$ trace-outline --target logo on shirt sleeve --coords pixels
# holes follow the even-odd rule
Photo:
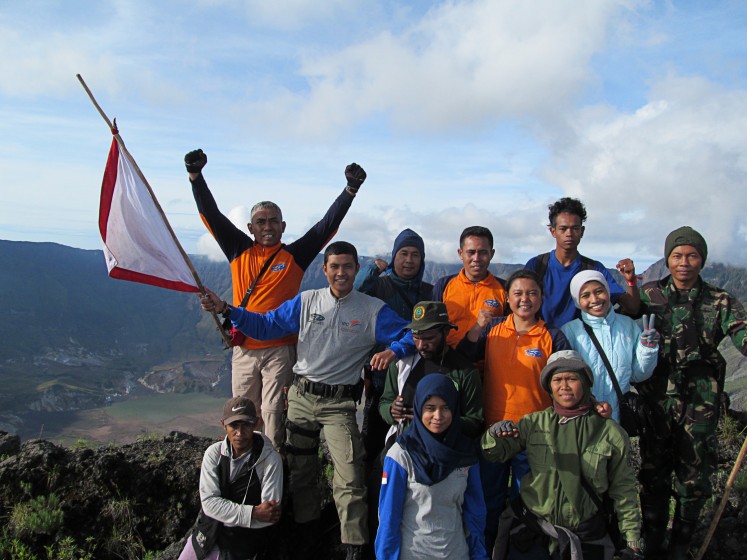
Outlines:
[[[484,300],[484,305],[488,307],[495,308],[500,308],[501,306],[500,302],[494,299],[486,299],[488,300]]]

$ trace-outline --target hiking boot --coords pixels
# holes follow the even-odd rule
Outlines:
[[[346,547],[346,560],[363,560],[363,546],[359,545],[355,545],[347,544]]]

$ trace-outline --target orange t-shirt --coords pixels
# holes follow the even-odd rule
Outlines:
[[[454,348],[475,324],[480,310],[487,307],[493,309],[495,316],[503,315],[506,311],[506,304],[507,294],[500,280],[490,273],[482,280],[477,283],[469,280],[462,269],[458,274],[444,277],[438,280],[434,287],[434,300],[442,301],[446,304],[449,320],[457,326],[458,330],[452,329],[447,338],[447,344]]]
[[[544,409],[552,405],[550,395],[540,386],[540,374],[554,350],[571,349],[563,334],[558,329],[547,327],[542,319],[527,332],[521,335],[516,331],[513,315],[505,317],[489,331],[485,343],[485,368],[483,386],[484,414],[487,427],[497,421],[506,419],[517,422],[526,414]]]

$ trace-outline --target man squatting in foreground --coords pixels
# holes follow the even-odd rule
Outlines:
[[[404,331],[408,323],[380,300],[353,290],[354,278],[359,269],[357,250],[349,243],[340,241],[331,244],[325,249],[323,269],[330,287],[304,291],[275,310],[260,314],[231,306],[209,291],[201,300],[203,309],[227,314],[235,326],[247,335],[260,340],[298,333],[297,359],[293,384],[288,393],[287,454],[295,521],[300,524],[298,535],[301,549],[312,555],[317,520],[320,516],[320,495],[317,485],[319,431],[324,428],[326,442],[334,465],[333,494],[341,524],[341,542],[347,544],[347,559],[362,558],[362,546],[368,542],[364,473],[363,449],[356,417],[356,404],[362,393],[361,370],[371,350],[376,344],[389,344],[388,348],[370,358],[373,369],[384,369],[395,359],[415,351],[411,333]]]
[[[280,520],[283,483],[282,461],[267,437],[253,430],[258,420],[254,404],[247,397],[235,397],[225,402],[221,424],[227,433],[224,440],[211,445],[205,452],[200,473],[199,489],[201,504],[201,511],[196,524],[178,560],[210,560],[238,558],[251,560],[267,543],[267,528]]]
[[[233,289],[232,304],[260,313],[274,309],[297,294],[305,271],[316,256],[334,235],[366,177],[365,171],[355,163],[348,165],[345,170],[347,186],[332,204],[323,218],[301,237],[288,245],[281,244],[281,238],[286,226],[280,208],[273,202],[265,201],[257,203],[251,210],[251,222],[247,225],[252,238],[234,225],[219,209],[202,173],[208,157],[202,150],[194,150],[184,157],[198,211],[203,221],[230,263]],[[296,335],[292,333],[269,340],[259,340],[239,334],[233,334],[232,377],[232,392],[234,396],[246,395],[253,401],[260,414],[259,428],[263,428],[277,451],[281,450],[285,435],[282,417],[284,405],[283,390],[292,382],[292,367],[296,359],[295,351]],[[272,260],[269,267],[261,273],[268,260]],[[247,290],[254,285],[249,295]]]

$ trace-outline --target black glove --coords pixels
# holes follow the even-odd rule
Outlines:
[[[367,177],[366,173],[361,166],[355,163],[352,163],[345,168],[345,175],[347,182],[347,186],[350,190],[352,194],[356,194],[360,187]]]
[[[502,420],[491,425],[489,429],[489,433],[495,438],[502,437],[498,434],[508,435],[512,435],[513,431],[518,429],[513,421],[509,420]]]
[[[643,560],[644,556],[641,551],[636,551],[627,546],[622,552],[621,557],[620,555],[621,560]]]
[[[193,173],[200,173],[202,169],[207,163],[207,157],[205,153],[201,149],[197,149],[186,154],[184,158],[186,168],[188,172]]]

